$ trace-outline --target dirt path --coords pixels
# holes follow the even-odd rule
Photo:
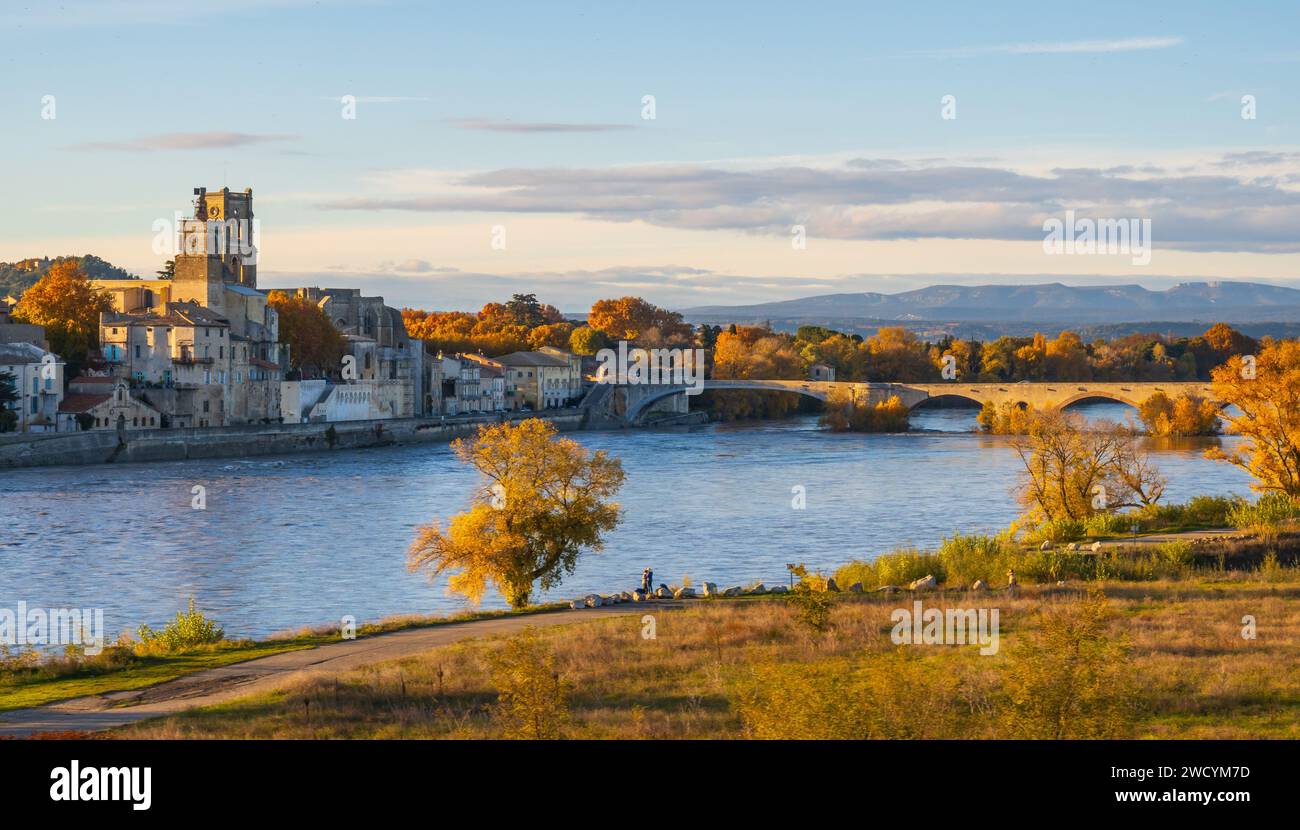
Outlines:
[[[43,706],[0,713],[0,737],[23,737],[33,733],[68,730],[97,731],[269,691],[303,678],[336,676],[368,664],[410,657],[444,645],[471,638],[517,632],[529,627],[546,627],[602,618],[635,615],[678,607],[681,603],[655,602],[480,620],[399,631],[284,653],[194,673],[141,689],[76,698]]]
[[[1174,541],[1185,541],[1189,542],[1199,539],[1225,539],[1247,535],[1244,531],[1231,528],[1225,529],[1215,529],[1159,533],[1102,541],[1101,549],[1147,545],[1156,545]],[[1081,547],[1087,549],[1092,543],[1080,543]]]

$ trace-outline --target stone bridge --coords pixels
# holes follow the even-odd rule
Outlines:
[[[1031,405],[1036,409],[1057,409],[1087,399],[1106,399],[1137,407],[1159,391],[1173,398],[1185,392],[1212,399],[1211,385],[1204,382],[1051,382],[973,383],[955,381],[919,384],[783,380],[704,380],[703,390],[785,391],[825,401],[833,389],[843,390],[852,397],[874,404],[896,395],[910,409],[940,399],[963,399],[976,405],[995,404]],[[686,412],[689,404],[685,385],[653,385],[644,384],[597,387],[589,401],[602,407],[606,415],[630,424],[640,424],[651,410],[669,414]]]

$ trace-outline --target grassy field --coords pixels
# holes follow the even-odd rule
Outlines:
[[[286,652],[310,648],[341,639],[336,628],[316,628],[283,635],[262,641],[242,640],[225,641],[178,654],[140,653],[137,643],[109,646],[98,656],[30,662],[11,658],[0,666],[0,712],[37,706],[64,700],[110,692],[136,690],[192,673]],[[482,611],[439,617],[406,616],[358,626],[357,637],[364,637],[411,628],[431,626],[526,613],[544,613],[566,607],[560,603],[532,607],[526,611]]]
[[[1262,572],[1200,572],[1172,580],[1025,587],[1014,597],[998,592],[835,596],[824,632],[803,623],[797,606],[778,598],[739,602],[700,601],[681,611],[654,614],[654,639],[647,639],[639,616],[557,627],[522,638],[473,640],[412,659],[367,667],[338,680],[306,682],[277,693],[117,730],[122,738],[484,738],[552,734],[572,738],[990,738],[1007,737],[1300,738],[1300,571],[1287,568]],[[1000,649],[987,657],[974,645],[897,646],[890,641],[891,613],[920,597],[929,607],[999,608]],[[1241,636],[1246,615],[1256,619],[1256,639]]]

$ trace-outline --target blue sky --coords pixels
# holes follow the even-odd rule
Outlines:
[[[1294,4],[1093,3],[1070,15],[1039,3],[819,4],[813,10],[786,3],[500,3],[310,2],[231,0],[220,3],[66,1],[55,6],[0,1],[5,50],[0,98],[5,199],[0,200],[0,258],[92,252],[144,274],[158,266],[152,223],[187,207],[193,186],[255,188],[263,285],[352,285],[385,295],[393,304],[469,309],[523,289],[568,310],[581,310],[597,297],[634,292],[670,306],[750,302],[845,290],[900,290],[934,282],[1139,282],[1156,288],[1184,279],[1250,279],[1285,284],[1300,277],[1300,16]],[[1152,219],[1155,255],[1145,267],[1124,256],[1048,256],[1040,224],[1068,208],[1088,216]],[[357,96],[356,119],[341,118],[343,95]],[[1254,95],[1256,118],[1242,119],[1242,95]],[[941,117],[944,95],[956,97],[956,119]],[[805,227],[807,247],[790,245],[795,224]],[[642,119],[644,95],[654,95],[655,119]],[[55,118],[42,118],[46,95],[54,96]]]

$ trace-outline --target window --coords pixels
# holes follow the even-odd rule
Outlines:
[[[202,411],[207,414],[210,410],[210,401],[204,399]]]
[[[134,347],[134,357],[138,359],[141,357],[141,352],[140,345],[136,344]]]

